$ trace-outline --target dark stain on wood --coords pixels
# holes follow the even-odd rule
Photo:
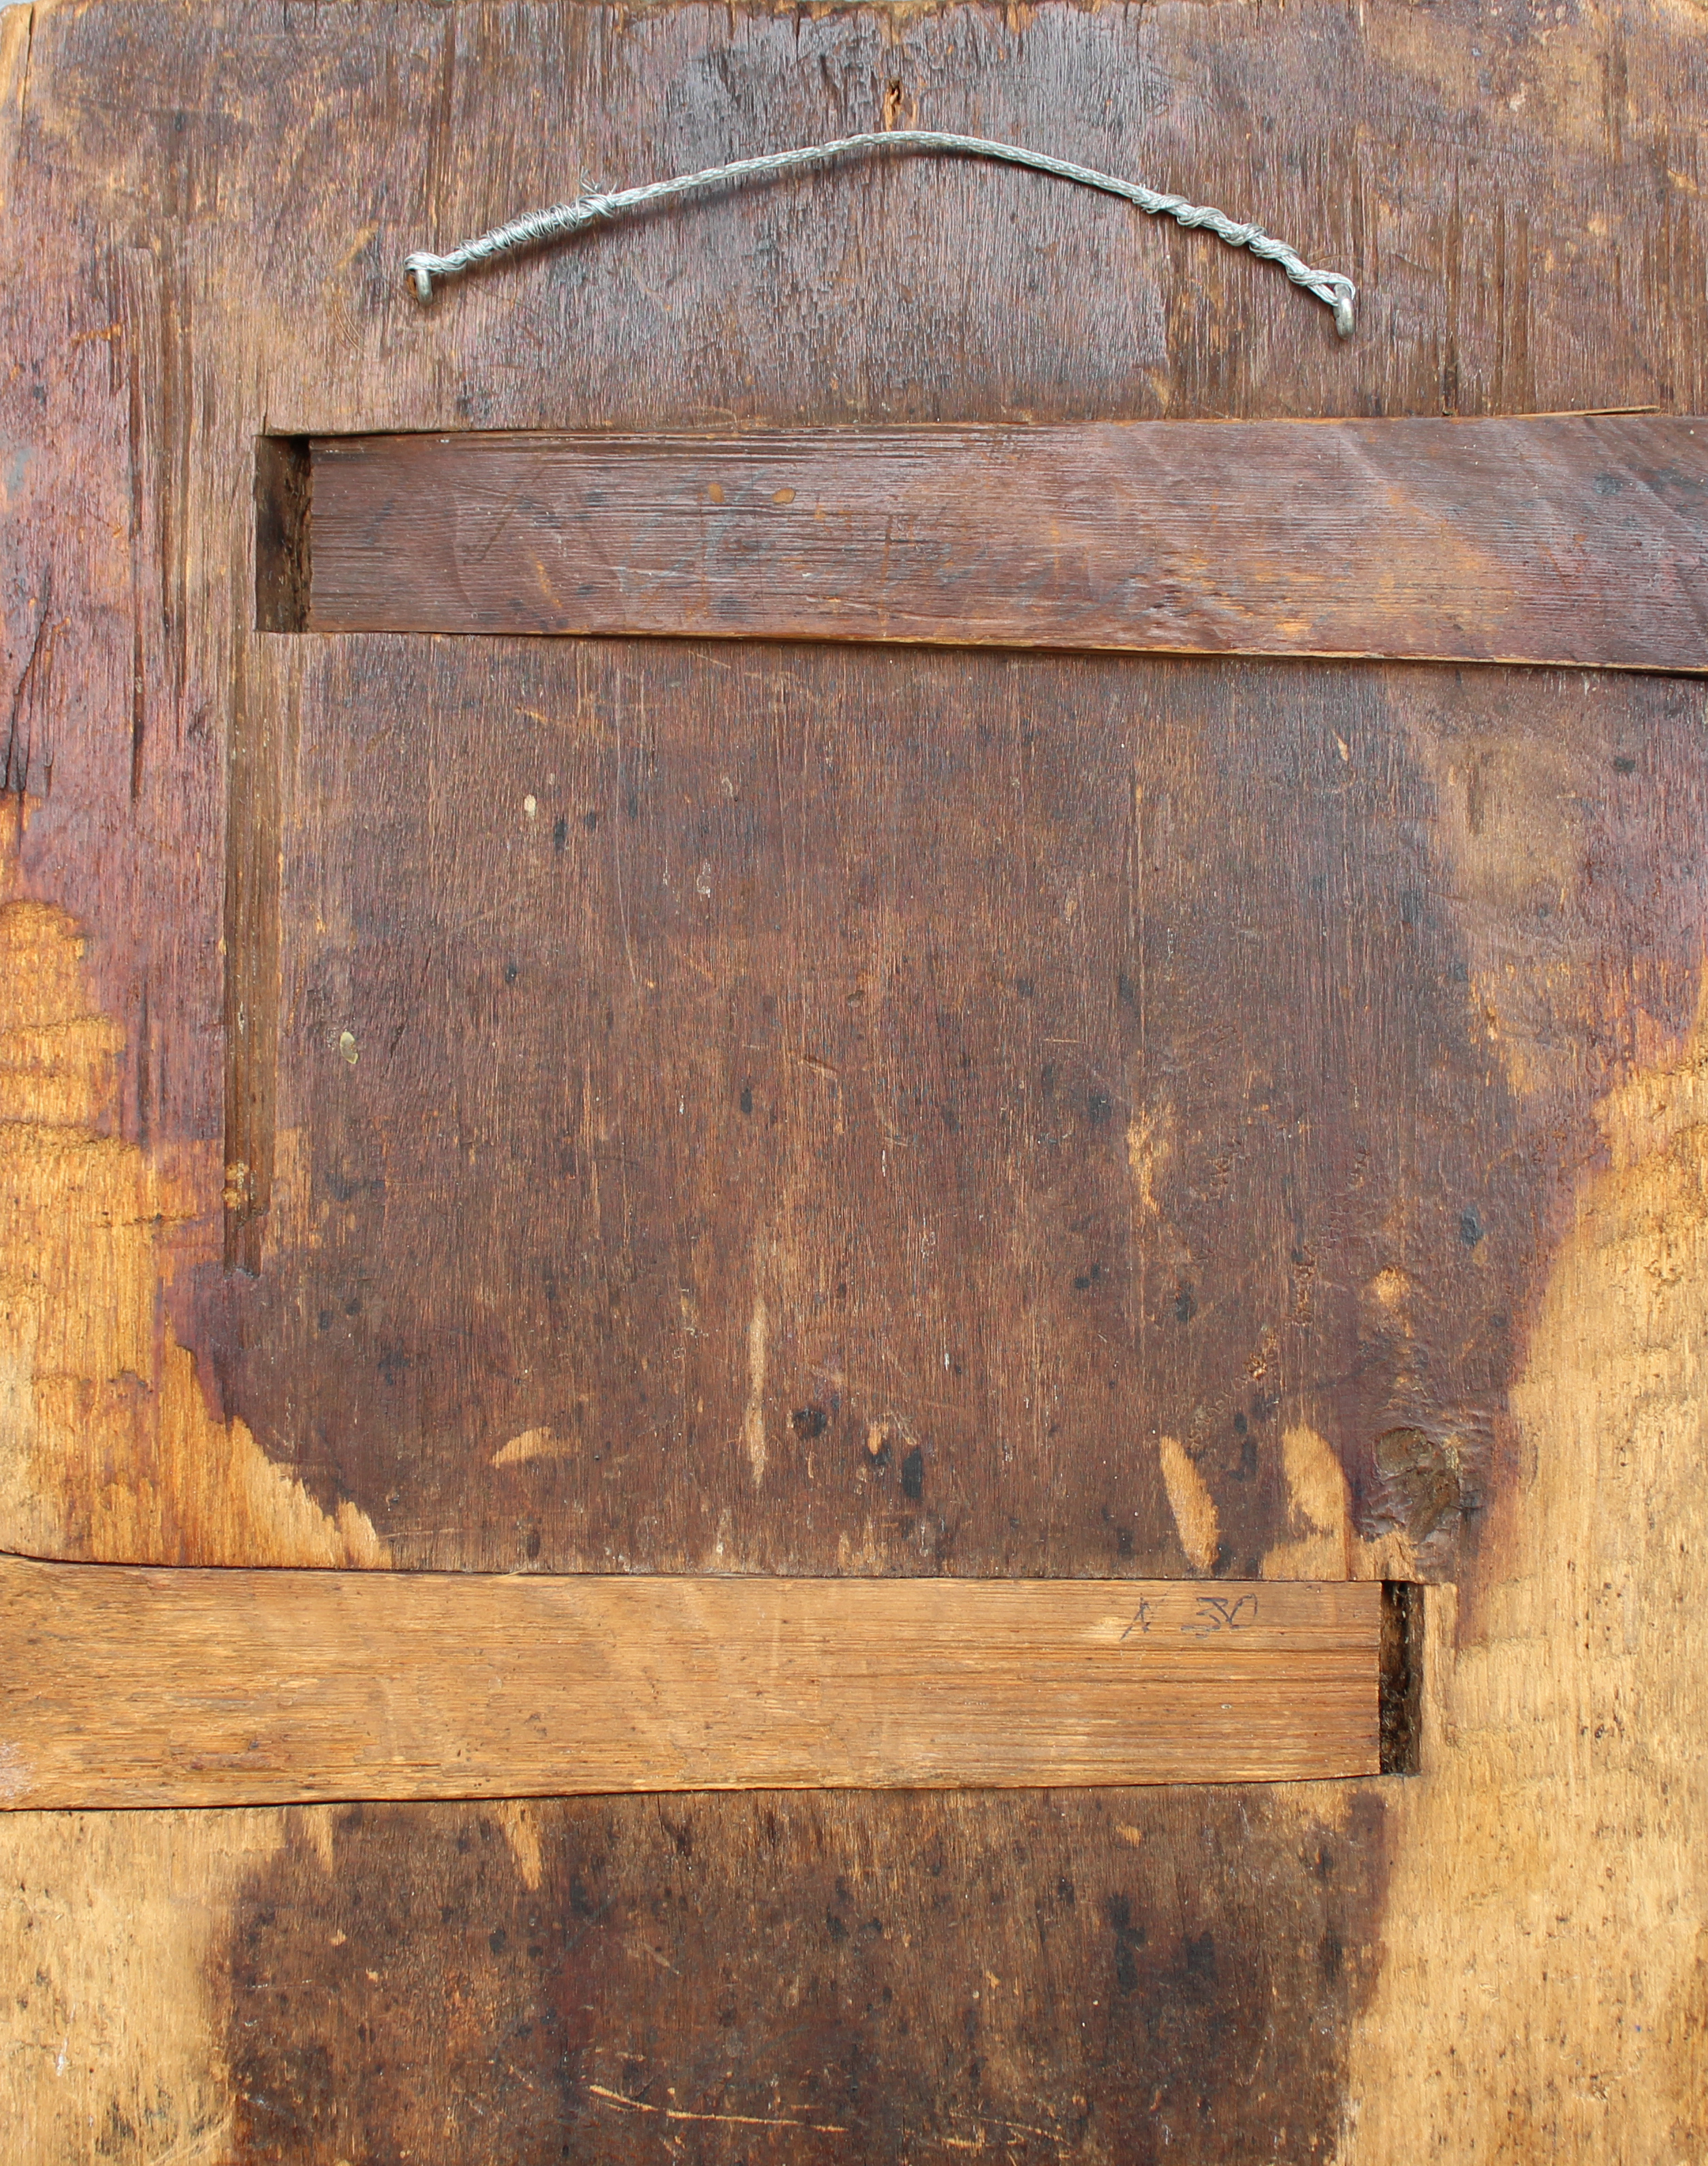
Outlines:
[[[996,1811],[978,1796],[838,1798],[811,1794],[541,1804],[510,1843],[492,1808],[362,1808],[337,1815],[329,1837],[303,1824],[246,1889],[219,1990],[240,2096],[233,2160],[329,2166],[339,2158],[653,2160],[672,2146],[710,2166],[774,2158],[900,2160],[973,2145],[1019,2161],[1320,2160],[1347,2029],[1373,1975],[1383,1809],[1367,1788],[1342,1815],[1275,1797],[1210,1791],[1017,1795]],[[1307,2048],[1276,2015],[1299,2005],[1315,2012]]]
[[[204,1313],[227,1402],[329,1503],[354,1498],[405,1563],[490,1568],[1169,1573],[1183,1568],[1157,1440],[1178,1440],[1215,1504],[1220,1572],[1255,1577],[1294,1515],[1283,1440],[1301,1425],[1326,1438],[1345,1466],[1358,1534],[1405,1533],[1423,1576],[1451,1576],[1497,1473],[1502,1408],[1536,1282],[1595,1137],[1590,1107],[1642,1040],[1689,1022],[1703,908],[1688,867],[1708,784],[1692,696],[1663,681],[1531,673],[643,642],[533,642],[455,649],[361,637],[306,656],[282,705],[302,716],[283,781],[280,959],[250,974],[280,988],[279,1133],[260,1278]],[[1613,763],[1637,741],[1665,787],[1642,789]]]
[[[299,1815],[282,1851],[256,1876],[240,1899],[221,1980],[229,2009],[227,2043],[235,2107],[229,2156],[235,2161],[314,2166],[359,2158],[388,2166],[417,2159],[489,2158],[534,2166],[572,2155],[562,2140],[577,2108],[577,2050],[592,2031],[586,2013],[563,1989],[566,1966],[586,1923],[556,1889],[530,1890],[493,1814],[451,1807],[431,1826],[400,1825],[379,1807],[342,1810],[330,1835],[311,1840]]]

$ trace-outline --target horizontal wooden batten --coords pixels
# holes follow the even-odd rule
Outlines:
[[[318,631],[674,635],[1558,664],[1693,672],[1708,668],[1708,424],[1684,417],[1558,417],[1523,420],[1134,424],[755,431],[730,437],[410,434],[314,440],[289,457],[265,445],[257,477],[258,614],[263,628]]]
[[[1351,1777],[1379,1771],[1384,1594],[1378,1583],[922,1581],[488,1577],[64,1565],[0,1560],[0,1801],[13,1808],[239,1805],[293,1801],[783,1787],[1028,1787]]]

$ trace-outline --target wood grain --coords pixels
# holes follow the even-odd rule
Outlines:
[[[1089,425],[1072,428],[760,431],[739,437],[407,436],[315,441],[310,446],[313,540],[307,628],[317,631],[644,634],[924,642],[1099,649],[1522,662],[1702,671],[1708,662],[1708,422],[1661,418]],[[303,549],[301,526],[274,545],[281,588]]]
[[[1071,1787],[1099,1783],[1299,1779],[1377,1772],[1381,1588],[1373,1583],[989,1582],[428,1576],[72,1567],[10,1557],[0,1562],[0,1798],[12,1808],[199,1805],[770,1787]]]
[[[256,436],[1526,414],[1708,404],[1708,42],[1690,8],[102,5],[0,13],[0,155],[18,274],[0,282],[6,1206],[0,1399],[8,1525],[65,1556],[452,1562],[656,1557],[833,1569],[1368,1572],[1371,1530],[1459,1578],[1442,1592],[1421,1774],[1410,1783],[958,1794],[735,1794],[224,1812],[8,1814],[0,2121],[43,2166],[704,2160],[1567,2161],[1612,2166],[1708,2153],[1701,1605],[1706,1045],[1692,1027],[1701,954],[1700,700],[1690,685],[1133,663],[1159,774],[1128,773],[1190,908],[1152,913],[1141,1112],[1157,1117],[1095,1170],[1038,1124],[1024,1165],[1041,1257],[1032,1427],[985,1434],[964,1378],[920,1503],[900,1447],[860,1486],[805,1494],[786,1471],[793,1319],[773,1339],[756,1494],[741,1427],[754,1286],[714,1244],[665,1237],[626,1149],[598,1165],[606,1249],[575,1316],[577,1360],[619,1339],[629,1292],[684,1285],[731,1314],[735,1424],[496,1471],[517,1487],[488,1509],[479,1470],[537,1390],[558,1201],[528,1157],[540,1245],[517,1272],[476,1219],[454,1222],[488,1310],[468,1348],[473,1438],[435,1418],[296,1429],[277,1387],[245,1371],[245,1333],[371,1332],[333,1350],[399,1393],[441,1345],[401,1335],[448,1212],[395,1182],[383,1257],[351,1214],[377,1208],[383,1155],[310,1171],[303,1110],[332,1105],[282,1059],[275,1123],[266,1040],[281,984],[273,889],[293,832],[289,952],[314,963],[318,808],[348,787],[358,850],[361,791],[312,763],[337,748],[421,795],[459,716],[469,756],[438,799],[442,869],[508,782],[505,702],[578,708],[575,642],[338,642],[254,631]],[[1271,269],[1082,193],[939,168],[862,172],[711,203],[519,264],[423,316],[397,277],[402,256],[548,200],[825,135],[890,113],[1064,151],[1222,204],[1345,266],[1363,296],[1359,337],[1340,341]],[[832,1296],[805,1268],[823,1202],[867,1177],[805,1117],[809,1072],[731,1180],[783,1246],[767,1307]],[[1101,1314],[1068,1329],[1071,1246],[1131,1221],[1144,1360],[1094,1369]],[[271,1315],[246,1313],[220,1258],[226,1196],[255,1207],[251,1143],[277,1132],[280,1197],[251,1251],[311,1259]],[[899,1287],[978,1312],[918,1249],[882,1247],[856,1336],[883,1412],[882,1305]],[[1122,922],[1105,910],[1075,950],[1071,853],[1093,829],[1052,815],[1054,955],[1081,954],[1064,1015]],[[1326,761],[1289,821],[1282,679],[1311,679]],[[828,682],[801,649],[736,716],[767,749]],[[445,971],[432,999],[467,1019],[455,1093],[477,1124],[488,1012]],[[1339,848],[1333,774],[1363,743],[1357,853]],[[393,916],[414,906],[324,866],[327,900]],[[630,656],[627,758],[656,665]],[[930,1312],[908,1312],[902,1381],[912,1398]]]
[[[278,1004],[276,1051],[253,1022],[239,1050],[272,1091],[277,1140],[240,1155],[271,1169],[254,1276],[220,1276],[199,1306],[229,1407],[329,1514],[354,1507],[404,1568],[1259,1577],[1304,1537],[1294,1472],[1308,1464],[1319,1554],[1283,1575],[1452,1578],[1500,1468],[1502,1409],[1536,1276],[1568,1217],[1598,1096],[1653,1039],[1690,1027],[1708,911],[1696,866],[1708,809],[1708,754],[1695,684],[1646,675],[1466,668],[691,641],[434,640],[272,640],[254,713],[290,716],[277,846],[278,944],[249,974]]]

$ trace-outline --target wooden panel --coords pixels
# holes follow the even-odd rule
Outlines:
[[[1518,661],[1700,671],[1708,664],[1708,423],[1658,419],[1087,425],[1073,429],[758,431],[741,438],[402,436],[317,441],[311,447],[313,546],[306,627],[317,631],[582,632],[850,639],[1114,649]],[[287,566],[303,545],[286,539],[275,550]]]
[[[0,1958],[10,1995],[0,2094],[29,2166],[87,2166],[91,2102],[105,2162],[482,2166],[646,2166],[956,2159],[969,2149],[1004,2166],[1310,2159],[1310,2137],[1335,2123],[1357,2021],[1377,1968],[1384,1796],[1410,1786],[1373,1782],[1088,1791],[774,1792],[146,1813],[0,1814]],[[1318,2026],[1300,2049],[1284,2012],[1303,2001]]]
[[[1295,1779],[1377,1772],[1381,1588],[1373,1583],[986,1582],[519,1577],[139,1570],[0,1559],[0,1801],[14,1808],[256,1804],[308,1800],[781,1787],[1069,1787],[1099,1783]]]
[[[286,1561],[559,1552],[552,1520],[512,1491],[484,1517],[406,1450],[314,1462],[243,1374],[221,1260],[228,1045],[235,1092],[266,1080],[243,1044],[269,1011],[282,766],[359,721],[377,674],[277,665],[251,628],[254,438],[404,429],[729,431],[752,425],[1524,413],[1584,407],[1708,408],[1708,45],[1689,8],[1301,1],[1248,9],[20,6],[0,14],[0,138],[18,275],[0,282],[0,693],[6,721],[0,1469],[8,1525],[65,1553]],[[1233,1571],[1250,1545],[1362,1561],[1360,1527],[1466,1527],[1457,1630],[1447,1596],[1423,1772],[1414,1783],[9,1815],[0,2123],[43,2166],[361,2160],[921,2159],[980,2144],[1028,2166],[1704,2155],[1705,1662],[1691,1661],[1704,1541],[1700,701],[1695,687],[1534,678],[1515,697],[1470,673],[1421,716],[1402,699],[1360,787],[1390,779],[1389,829],[1433,876],[1394,880],[1451,925],[1417,982],[1460,1004],[1365,1129],[1258,1091],[1157,1194],[1190,1207],[1234,1313],[1264,1292],[1220,1268],[1257,1181],[1299,1318],[1178,1341],[1208,1379],[1332,1321],[1334,1355],[1257,1439],[1256,1471],[1214,1393],[1178,1435],[1215,1505]],[[851,172],[713,203],[472,282],[423,317],[396,267],[580,174],[625,181],[820,139],[887,111],[1038,144],[1222,203],[1346,267],[1365,288],[1359,337],[1205,236],[1161,230],[1073,190],[945,168]],[[1144,1454],[1093,1424],[1075,1338],[1049,1375],[1050,1461],[1007,1505],[1017,1567],[1142,1570]],[[1299,1141],[1346,1138],[1342,1193],[1395,1249],[1285,1242]],[[1256,938],[1232,998],[1205,1018],[1231,1094],[1252,1048],[1310,1080]],[[647,1554],[658,1491],[629,1462],[590,1488],[589,1548]],[[430,642],[417,717],[506,696],[484,642]],[[930,1570],[917,1506],[842,1515],[856,1563]],[[828,1502],[731,1505],[731,1548],[779,1552],[825,1536]],[[1511,1228],[1425,1237],[1473,1158]],[[1330,963],[1388,923],[1335,858]],[[1230,745],[1267,743],[1274,682],[1233,667]],[[1206,989],[1241,951],[1154,920],[1152,962],[1183,956]],[[1400,980],[1356,983],[1390,1058],[1405,1061]],[[1243,891],[1243,815],[1205,857],[1201,892]],[[1362,1458],[1373,1371],[1412,1408]],[[998,1443],[957,1457],[975,1500],[1011,1476]]]
[[[276,1111],[266,1210],[246,1219],[256,1275],[202,1281],[198,1337],[215,1345],[225,1403],[327,1512],[363,1514],[372,1561],[433,1567],[723,1571],[1451,1577],[1500,1475],[1502,1410],[1534,1284],[1596,1133],[1592,1103],[1646,1040],[1690,1024],[1708,902],[1695,869],[1708,811],[1708,750],[1694,685],[1552,673],[694,642],[460,642],[454,693],[435,641],[272,641],[257,713],[295,715],[280,774],[278,941],[250,966],[277,1009],[254,1008],[238,1054]],[[182,1561],[240,1562],[196,1529]],[[1300,1542],[1308,1492],[1316,1561],[1271,1564]]]

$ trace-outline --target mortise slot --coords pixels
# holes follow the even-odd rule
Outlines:
[[[308,628],[312,580],[310,537],[312,469],[308,440],[305,437],[263,436],[256,439],[254,492],[256,515],[256,629],[260,631],[300,633]]]
[[[1421,1584],[1386,1582],[1383,1588],[1380,1631],[1380,1675],[1379,1706],[1381,1771],[1384,1774],[1413,1775],[1420,1772],[1423,1650],[1426,1592]]]
[[[228,743],[224,932],[224,1260],[228,1268],[254,1275],[260,1271],[264,1228],[271,1200],[277,1082],[281,807],[281,705],[270,683],[279,657],[250,652],[238,656]],[[309,602],[311,463],[306,437],[264,436],[256,441],[256,626],[261,632],[301,632],[306,626]],[[294,655],[280,674],[288,679]]]

